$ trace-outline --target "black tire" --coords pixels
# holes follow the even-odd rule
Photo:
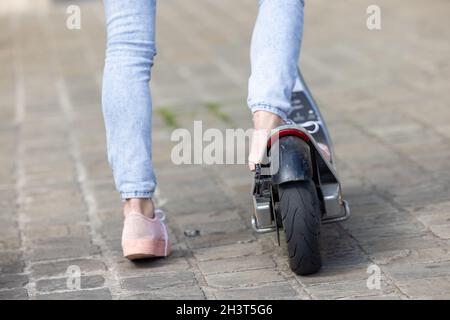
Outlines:
[[[315,186],[313,181],[297,181],[295,182],[290,182],[279,185],[279,190],[280,212],[286,237],[290,267],[297,275],[307,275],[318,271],[321,267],[320,244],[321,209]]]

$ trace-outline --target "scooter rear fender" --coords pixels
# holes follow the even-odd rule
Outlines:
[[[281,137],[270,143],[271,175],[272,183],[276,185],[293,181],[302,181],[311,180],[313,177],[313,165],[311,157],[311,152],[309,144],[303,138],[296,135],[286,135]]]

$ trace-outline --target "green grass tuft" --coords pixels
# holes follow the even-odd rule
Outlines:
[[[176,119],[176,116],[172,111],[165,107],[158,107],[160,108],[155,108],[155,113],[162,118],[162,119],[167,127],[172,128],[178,128],[180,127]]]
[[[205,108],[212,114],[218,118],[222,121],[229,124],[232,122],[230,117],[221,110],[220,109],[220,104],[215,102],[208,102],[205,104]]]

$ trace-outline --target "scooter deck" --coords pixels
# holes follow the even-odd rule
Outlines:
[[[302,126],[308,130],[317,143],[320,143],[326,145],[330,151],[331,155],[331,162],[333,162],[333,150],[330,136],[319,109],[308,88],[302,76],[300,71],[298,71],[299,75],[296,82],[292,93],[291,104],[292,109],[288,116],[291,121]]]
[[[328,137],[325,135],[323,123],[321,117],[317,112],[316,108],[311,105],[310,101],[306,95],[306,93],[302,91],[296,91],[292,93],[292,110],[288,116],[290,120],[297,124],[302,124],[312,135],[317,142],[322,144],[329,145]],[[318,127],[314,126],[315,123]],[[309,126],[304,124],[310,124]]]
[[[347,202],[342,199],[341,188],[334,164],[334,157],[333,148],[330,136],[320,111],[311,94],[302,76],[300,71],[298,71],[299,75],[292,94],[292,110],[288,116],[290,120],[300,127],[300,129],[311,136],[313,141],[312,145],[316,152],[316,157],[318,166],[320,190],[324,200],[325,212],[322,218],[322,222],[332,222],[344,220],[349,217],[350,211]],[[317,144],[320,143],[326,145],[330,152],[331,157],[329,161],[324,157]]]

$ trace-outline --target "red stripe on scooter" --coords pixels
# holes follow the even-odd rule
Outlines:
[[[280,131],[276,134],[271,136],[268,142],[268,147],[270,150],[271,145],[275,142],[280,138],[286,136],[296,136],[302,139],[306,142],[309,142],[310,139],[309,138],[305,133],[299,130],[293,129],[286,129]]]

